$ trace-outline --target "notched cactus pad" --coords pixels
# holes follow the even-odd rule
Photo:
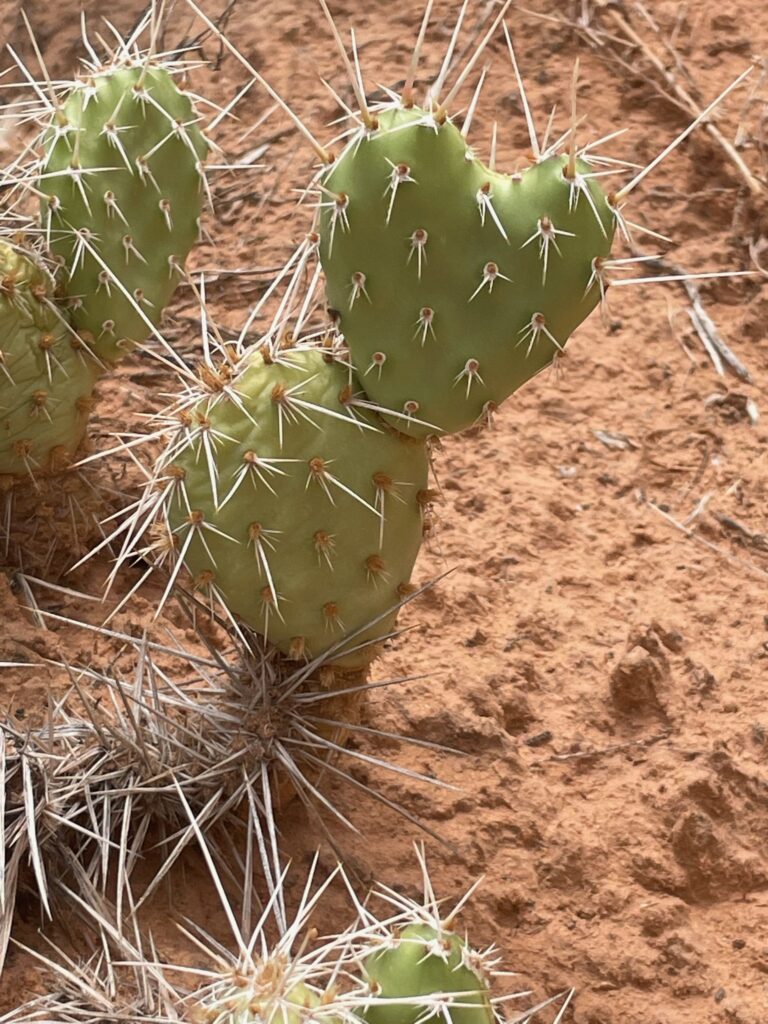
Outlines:
[[[363,1014],[366,1024],[435,1024],[440,1020],[447,1024],[494,1024],[495,1019],[488,986],[469,947],[461,937],[447,929],[425,924],[413,924],[402,929],[384,949],[370,955],[364,963],[365,975],[377,999]],[[440,1001],[439,995],[450,997]],[[428,1011],[432,1002],[434,1013]]]
[[[55,304],[52,278],[33,257],[0,242],[0,475],[13,478],[31,477],[67,466],[83,440],[91,404],[91,398],[99,367],[89,350],[87,341],[67,326],[64,315]]]
[[[395,433],[373,413],[360,406],[362,387],[351,371],[318,349],[293,349],[273,359],[252,351],[235,372],[225,365],[217,374],[207,367],[203,375],[209,395],[181,412],[181,429],[166,458],[167,486],[165,540],[188,567],[200,592],[218,598],[228,609],[293,657],[318,656],[381,615],[384,620],[368,628],[342,649],[380,637],[392,627],[395,616],[391,611],[408,591],[409,579],[422,536],[422,503],[427,493],[428,460],[424,443]],[[346,664],[370,661],[370,650],[345,657]]]
[[[93,333],[100,358],[113,362],[151,334],[179,281],[180,269],[198,236],[203,190],[201,163],[208,150],[189,97],[180,91],[168,70],[148,63],[135,66],[104,69],[77,83],[54,116],[42,139],[45,151],[39,187],[46,198],[42,200],[42,218],[54,253],[63,259],[66,290],[74,301],[73,320],[76,327]]]
[[[585,161],[554,155],[510,176],[491,171],[473,156],[459,130],[448,120],[439,125],[425,110],[385,109],[377,114],[378,126],[364,136],[356,136],[322,178],[320,251],[330,305],[334,309],[364,387],[374,401],[405,416],[396,426],[415,435],[459,431],[479,420],[556,357],[570,335],[601,299],[600,261],[609,254],[615,217]]]

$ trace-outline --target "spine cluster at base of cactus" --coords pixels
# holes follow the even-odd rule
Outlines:
[[[93,334],[95,351],[102,360],[112,363],[151,334],[179,281],[183,264],[198,235],[203,192],[201,164],[208,150],[189,97],[180,91],[169,71],[147,62],[131,66],[108,68],[76,83],[42,136],[45,153],[40,180],[42,219],[53,251],[64,262],[64,283],[71,302],[73,324]]]
[[[302,1024],[310,1020],[323,1020],[322,1016],[315,1013],[321,1002],[321,996],[301,982],[291,984],[285,977],[286,967],[267,959],[260,970],[213,984],[201,995],[195,996],[189,1010],[190,1024]],[[281,988],[287,983],[287,989]]]
[[[235,372],[225,367],[219,375],[205,374],[210,394],[180,414],[181,427],[166,456],[167,493],[164,530],[170,530],[171,543],[203,593],[215,595],[232,612],[292,657],[315,657],[351,638],[334,652],[346,665],[365,664],[373,657],[370,649],[351,653],[351,648],[384,636],[394,624],[394,609],[408,591],[410,576],[422,536],[422,505],[427,494],[428,460],[424,443],[398,434],[360,404],[360,383],[350,370],[322,350],[296,348],[273,358],[253,351]]]
[[[437,928],[432,924],[410,924],[391,937],[385,948],[368,956],[364,964],[364,973],[375,997],[362,1016],[366,1024],[438,1024],[494,1024],[495,1019],[488,985],[474,961],[471,949],[460,936],[444,927]],[[434,1005],[434,1013],[429,1013],[429,1006]]]
[[[396,426],[415,435],[460,431],[474,424],[555,358],[570,335],[598,303],[601,291],[594,264],[609,255],[616,217],[586,162],[561,155],[543,159],[516,175],[496,173],[474,158],[461,132],[448,120],[440,123],[422,109],[389,109],[378,112],[376,128],[356,136],[322,178],[320,255],[327,282],[327,293],[364,386],[375,403],[409,417]]]
[[[89,348],[87,335],[79,335],[68,325],[65,315],[56,306],[52,276],[40,266],[34,255],[0,242],[0,477],[23,478],[65,468],[72,460],[84,437],[99,367]]]

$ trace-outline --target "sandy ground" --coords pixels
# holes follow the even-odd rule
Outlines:
[[[375,677],[420,676],[419,680],[373,693],[365,717],[370,725],[457,747],[463,756],[411,750],[367,740],[356,745],[461,787],[459,792],[427,788],[373,769],[356,772],[441,834],[447,845],[428,844],[436,889],[458,894],[479,873],[486,879],[463,919],[477,944],[498,943],[508,964],[540,996],[574,985],[578,992],[565,1020],[577,1024],[763,1024],[768,1006],[768,554],[766,405],[768,300],[759,280],[705,283],[701,298],[725,339],[748,368],[753,383],[717,375],[689,321],[685,293],[677,285],[616,289],[607,331],[596,314],[580,329],[558,374],[543,375],[506,404],[489,433],[445,441],[436,463],[443,494],[438,529],[417,563],[418,582],[451,572],[402,616],[409,629],[375,666]],[[564,109],[573,60],[581,55],[580,103],[589,114],[584,131],[597,137],[626,126],[612,152],[643,165],[686,125],[686,117],[639,74],[636,51],[623,69],[551,18],[577,15],[582,5],[535,1],[509,15],[539,125],[555,101]],[[744,269],[765,225],[766,202],[748,196],[736,169],[701,131],[666,161],[635,196],[635,216],[675,241],[662,249],[685,269]],[[256,88],[238,107],[241,123],[222,132],[229,158],[241,158],[265,140],[264,169],[232,189],[218,178],[219,216],[208,225],[217,242],[194,255],[197,266],[276,268],[306,228],[308,213],[294,199],[312,160],[278,112],[246,139],[240,136],[270,105]],[[307,0],[240,0],[227,27],[241,49],[319,134],[337,111],[317,75],[341,82],[339,63],[318,8]],[[768,25],[756,0],[656,2],[648,7],[667,37],[680,13],[676,49],[703,105],[748,64],[751,54],[768,54]],[[333,797],[363,833],[336,837],[359,878],[400,884],[415,894],[418,874],[410,845],[418,831],[340,786]],[[336,1],[340,23],[356,23],[370,86],[401,82],[421,15],[420,4]],[[70,657],[106,666],[115,653],[107,642],[56,627],[41,631],[24,611],[10,574],[0,581],[3,623],[0,657],[19,660],[63,650]],[[527,147],[526,130],[502,47],[494,42],[492,73],[471,134],[479,153],[487,152],[493,118],[499,120],[499,167],[510,166]],[[160,403],[163,374],[134,358],[101,387],[93,443]],[[73,2],[51,6],[35,0],[25,5],[54,75],[66,74],[79,52]],[[47,688],[62,692],[64,676],[5,670],[1,703],[18,718],[40,711]],[[266,278],[221,279],[210,291],[221,321],[236,327]],[[174,909],[219,923],[198,862],[190,856],[173,894]],[[45,980],[24,954],[13,951],[0,985],[0,1004],[11,1007]],[[756,137],[768,92],[764,86],[746,106],[746,90],[726,105],[719,123],[730,140],[739,126]],[[294,805],[281,818],[288,853],[300,869],[320,840]],[[209,40],[203,50],[218,67],[203,75],[214,98],[223,101],[245,80],[242,71]],[[425,60],[435,70],[450,32],[452,6],[440,2]],[[94,622],[104,613],[101,606],[39,593],[40,606]],[[175,952],[180,941],[167,926],[168,900],[158,897],[146,922]],[[119,617],[122,629],[146,624],[155,594],[149,589]],[[22,900],[17,935],[38,945],[36,906]],[[93,593],[104,567],[96,564],[69,577],[69,587]],[[176,307],[179,343],[192,347],[188,295]],[[759,146],[748,140],[742,156],[757,175],[766,170]],[[116,20],[123,29],[141,5],[122,6]],[[631,25],[652,40],[651,27],[634,11]],[[86,4],[94,25],[112,5]],[[0,26],[7,29],[15,3],[0,6]],[[180,4],[174,28],[184,37],[186,16]],[[331,897],[329,921],[341,902]]]

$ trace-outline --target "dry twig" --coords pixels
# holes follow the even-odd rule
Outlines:
[[[664,274],[678,276],[689,298],[690,306],[687,312],[696,331],[719,376],[725,377],[725,369],[730,370],[737,378],[746,383],[753,384],[753,379],[748,369],[732,351],[722,338],[716,325],[703,306],[698,285],[684,269],[666,258],[644,258],[646,266],[657,270]]]
[[[627,17],[619,8],[625,6],[599,0],[591,10],[585,3],[580,17],[573,23],[559,17],[542,17],[576,30],[594,50],[607,49],[615,61],[635,76],[638,72],[637,66],[629,63],[619,51],[623,47],[639,50],[655,71],[657,78],[643,76],[662,97],[671,102],[693,120],[701,117],[702,109],[687,88],[680,83],[681,60],[674,49],[674,42],[669,40],[664,43],[664,48],[673,61],[673,69],[668,68],[667,64],[632,26]],[[765,196],[767,186],[753,173],[736,147],[710,119],[702,122],[704,129],[736,168],[752,196]],[[638,3],[633,8],[647,22],[648,16]],[[685,77],[691,82],[691,76],[686,72]],[[527,12],[537,16],[535,11]]]

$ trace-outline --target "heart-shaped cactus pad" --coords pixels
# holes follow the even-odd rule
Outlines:
[[[366,392],[375,403],[398,414],[392,421],[398,430],[417,436],[461,431],[482,418],[554,359],[572,332],[596,306],[601,293],[600,261],[609,255],[616,216],[587,162],[564,155],[550,156],[511,176],[491,170],[474,157],[461,132],[447,119],[441,124],[423,110],[396,108],[378,112],[376,128],[355,137],[321,179],[320,253],[328,295]]]

